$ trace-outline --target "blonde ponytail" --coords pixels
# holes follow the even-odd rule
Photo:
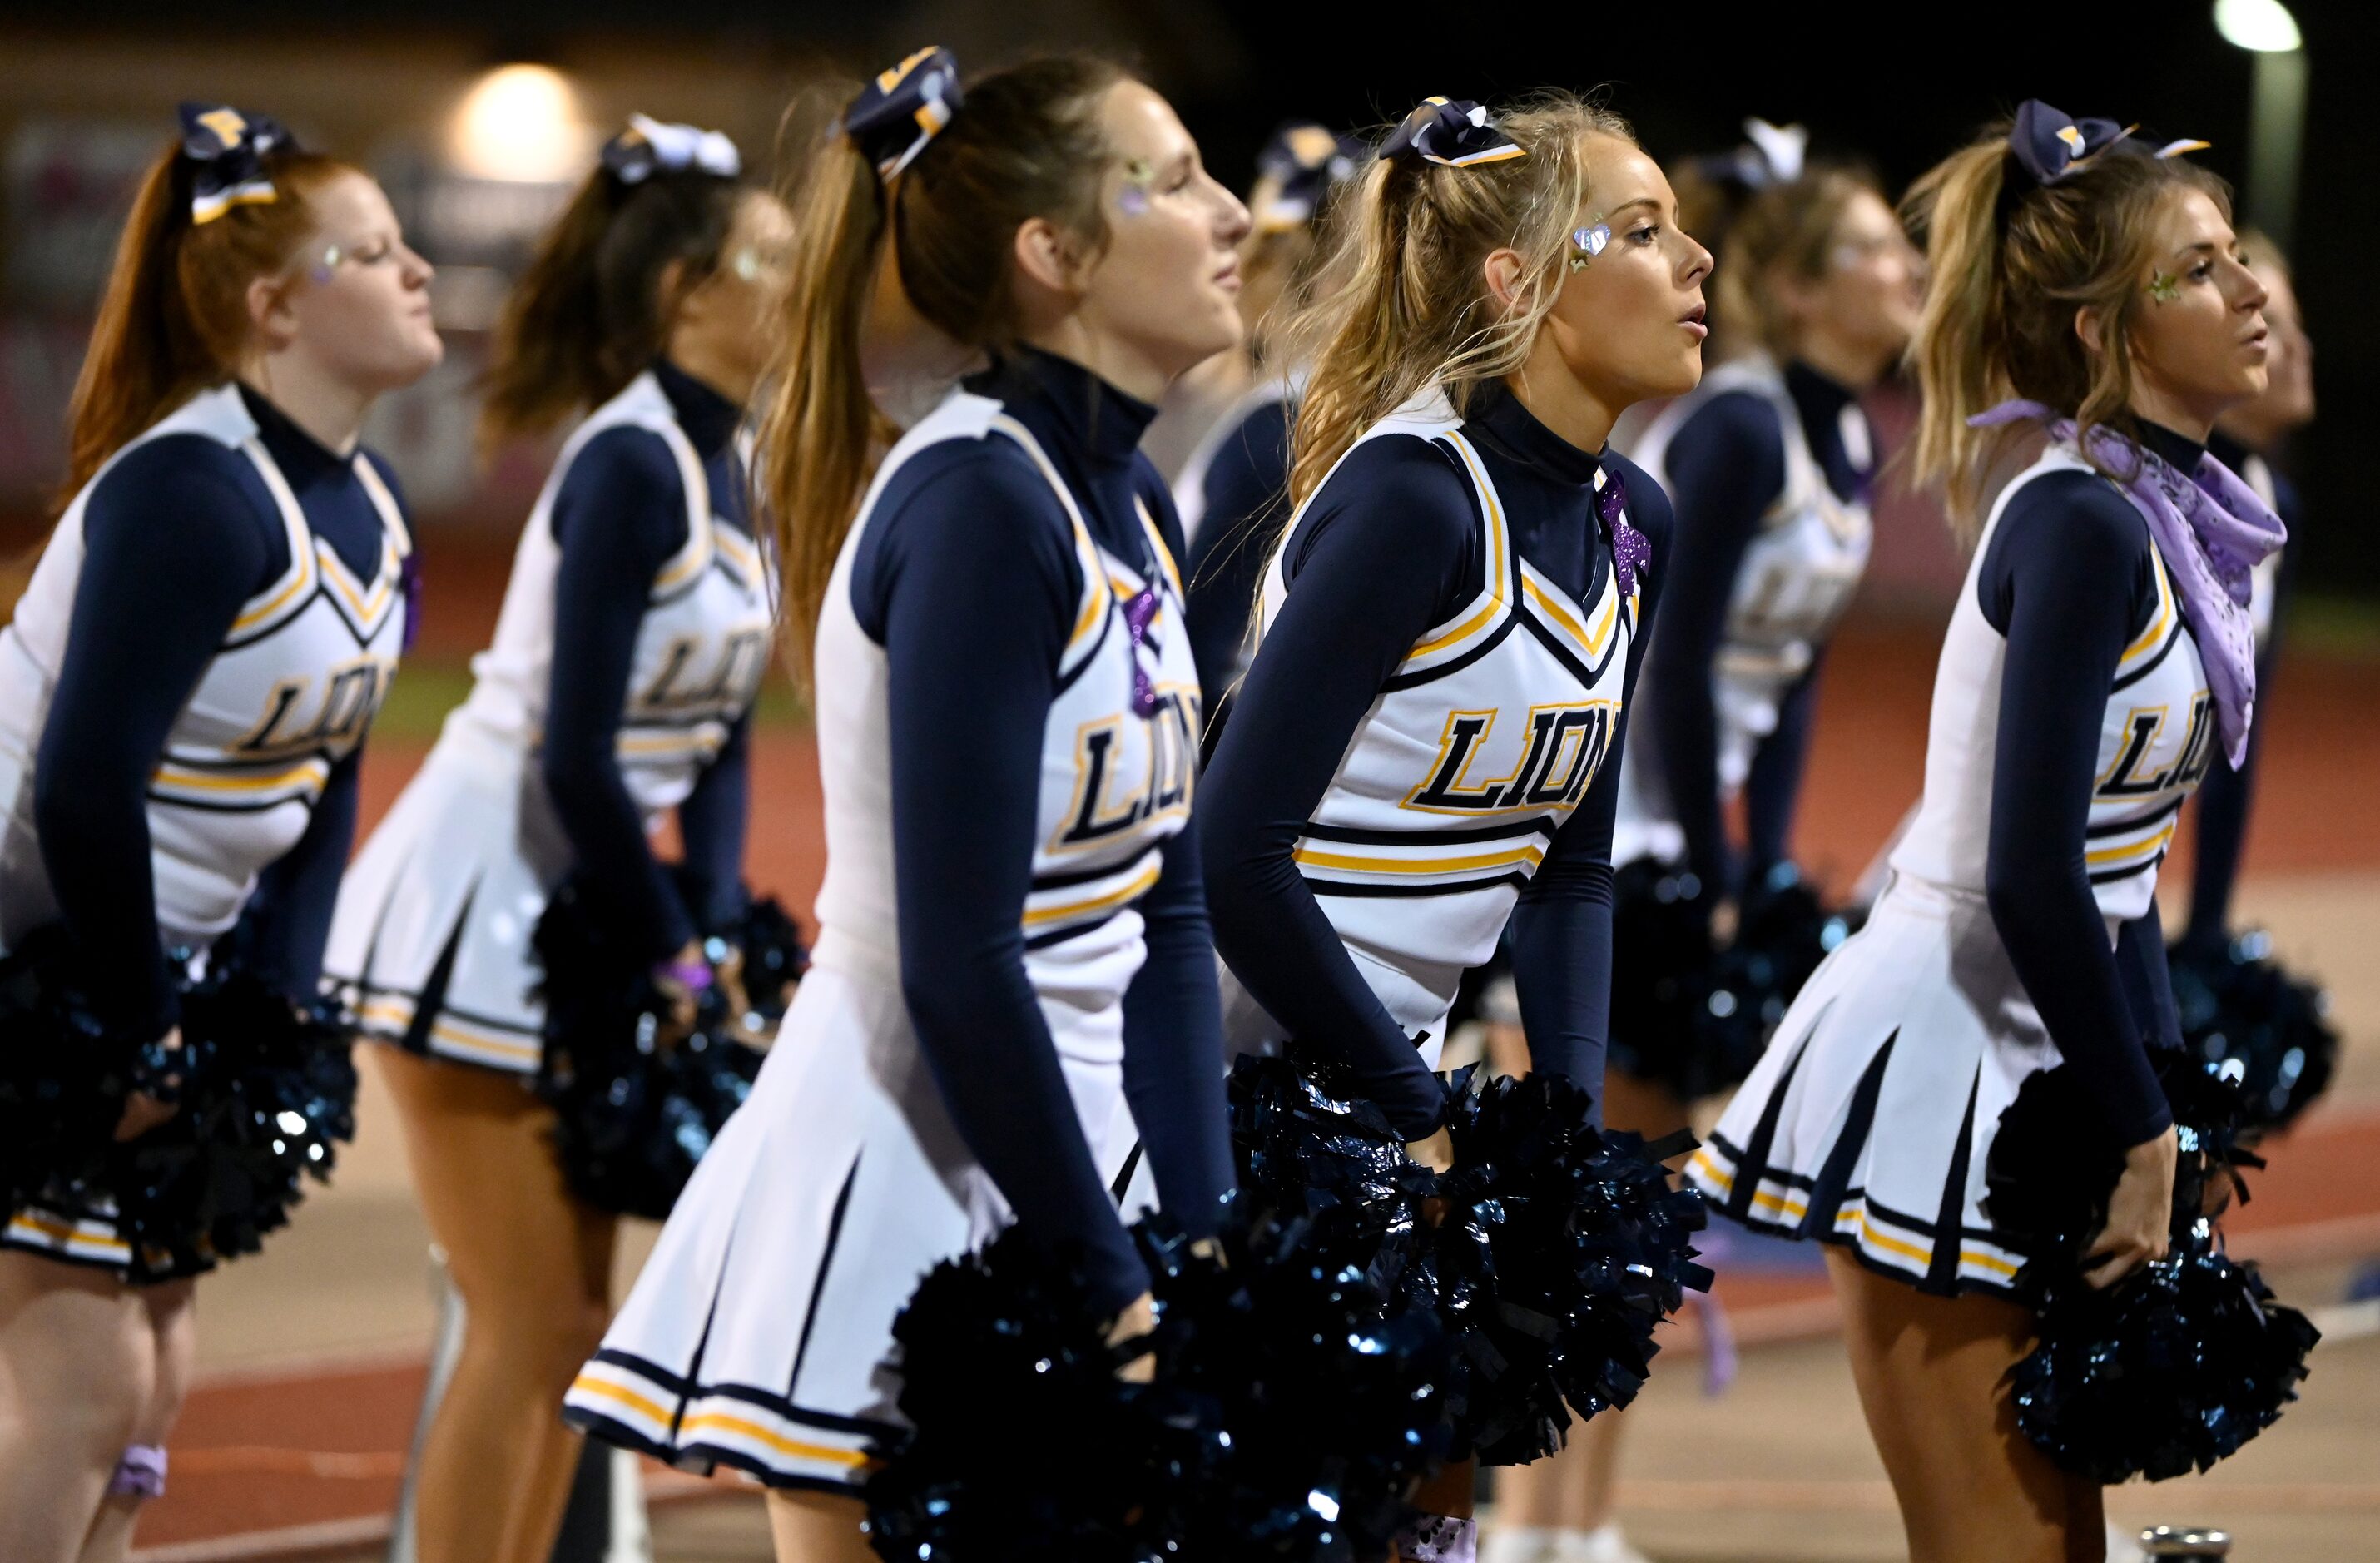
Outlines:
[[[1364,431],[1433,383],[1441,384],[1459,411],[1475,385],[1517,370],[1557,297],[1567,237],[1588,196],[1585,142],[1597,135],[1634,141],[1625,120],[1572,94],[1548,92],[1496,119],[1498,127],[1526,157],[1454,168],[1416,159],[1374,160],[1334,213],[1330,257],[1315,271],[1332,285],[1292,305],[1282,332],[1293,359],[1313,364],[1293,439],[1291,501],[1301,503]],[[1488,291],[1482,264],[1490,253],[1509,247],[1522,257],[1522,293],[1517,308],[1500,308]]]

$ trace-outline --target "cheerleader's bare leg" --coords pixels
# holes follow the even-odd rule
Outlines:
[[[0,1253],[0,1556],[15,1563],[71,1563],[78,1558],[116,1467],[152,1398],[157,1376],[155,1337],[139,1293],[107,1271],[17,1252]]]
[[[571,1197],[552,1149],[552,1114],[515,1077],[378,1048],[374,1056],[399,1106],[421,1206],[466,1304],[465,1344],[421,1450],[416,1493],[419,1563],[544,1563],[560,1522],[582,1440],[560,1420],[561,1401],[579,1366],[599,1344],[610,1315],[609,1285],[617,1221]]]
[[[1896,1494],[1912,1563],[2100,1563],[2106,1552],[2101,1487],[2058,1470],[2019,1430],[2006,1380],[2009,1371],[2032,1345],[2034,1315],[2016,1302],[1984,1296],[1939,1297],[1867,1269],[1841,1249],[1828,1248],[1826,1258],[1844,1315],[1846,1344],[1865,1416]]]
[[[165,1445],[187,1396],[195,1357],[195,1278],[133,1290],[143,1314],[140,1325],[149,1336],[153,1369],[145,1403],[137,1416],[131,1435],[110,1473],[99,1509],[82,1546],[78,1563],[120,1563],[128,1556],[140,1513],[148,1502],[164,1494],[166,1476]]]
[[[778,1490],[769,1493],[767,1505],[777,1563],[871,1563],[875,1556],[862,1531],[864,1509],[858,1499],[815,1493]]]

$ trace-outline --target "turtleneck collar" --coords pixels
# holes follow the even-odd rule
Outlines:
[[[1843,409],[1857,400],[1856,392],[1797,357],[1787,361],[1782,372],[1785,383],[1807,426],[1832,428]]]
[[[969,381],[969,388],[1014,406],[1030,406],[1044,414],[1038,421],[1052,427],[1091,469],[1128,467],[1157,409],[1120,391],[1085,367],[1068,358],[1021,344],[1000,354],[990,370]]]
[[[2194,473],[2206,452],[2205,446],[2159,424],[2144,418],[2135,418],[2139,440],[2142,446],[2186,477]]]
[[[1599,453],[1587,453],[1565,440],[1538,420],[1501,381],[1483,383],[1473,392],[1464,422],[1472,433],[1484,435],[1489,444],[1502,454],[1550,480],[1574,486],[1591,485],[1601,467]]]
[[[300,487],[322,477],[350,473],[351,459],[326,447],[258,391],[244,382],[235,382],[245,407],[258,426],[260,439],[292,486]]]
[[[2259,454],[2228,433],[2218,428],[2211,432],[2206,447],[2207,452],[2236,474],[2242,472],[2245,465],[2252,457]]]
[[[692,376],[664,357],[653,362],[653,372],[681,428],[702,458],[708,460],[727,448],[742,420],[744,409],[707,383]]]

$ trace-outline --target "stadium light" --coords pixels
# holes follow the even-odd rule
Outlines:
[[[2279,0],[2217,0],[2213,9],[2216,25],[2222,37],[2232,45],[2253,53],[2289,53],[2302,48],[2302,35],[2292,15]]]
[[[460,172],[480,178],[517,183],[558,183],[573,179],[581,172],[592,148],[593,133],[585,121],[577,91],[565,75],[543,64],[512,63],[490,70],[474,83],[455,109],[450,133],[450,154]]]
[[[2305,118],[2308,67],[2301,31],[2290,12],[2279,0],[2216,0],[2213,15],[2216,30],[2227,42],[2252,55],[2253,64],[2250,144],[2244,203],[2246,218],[2286,250],[2291,242]]]

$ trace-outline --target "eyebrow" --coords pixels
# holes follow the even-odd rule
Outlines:
[[[1638,197],[1611,209],[1605,214],[1604,221],[1609,222],[1634,207],[1645,206],[1653,208],[1656,215],[1659,214],[1659,203],[1656,198],[1647,195]]]
[[[2211,255],[2223,253],[2223,247],[2216,241],[2204,240],[2180,247],[2173,252],[2177,255],[2187,255],[2203,252]]]

